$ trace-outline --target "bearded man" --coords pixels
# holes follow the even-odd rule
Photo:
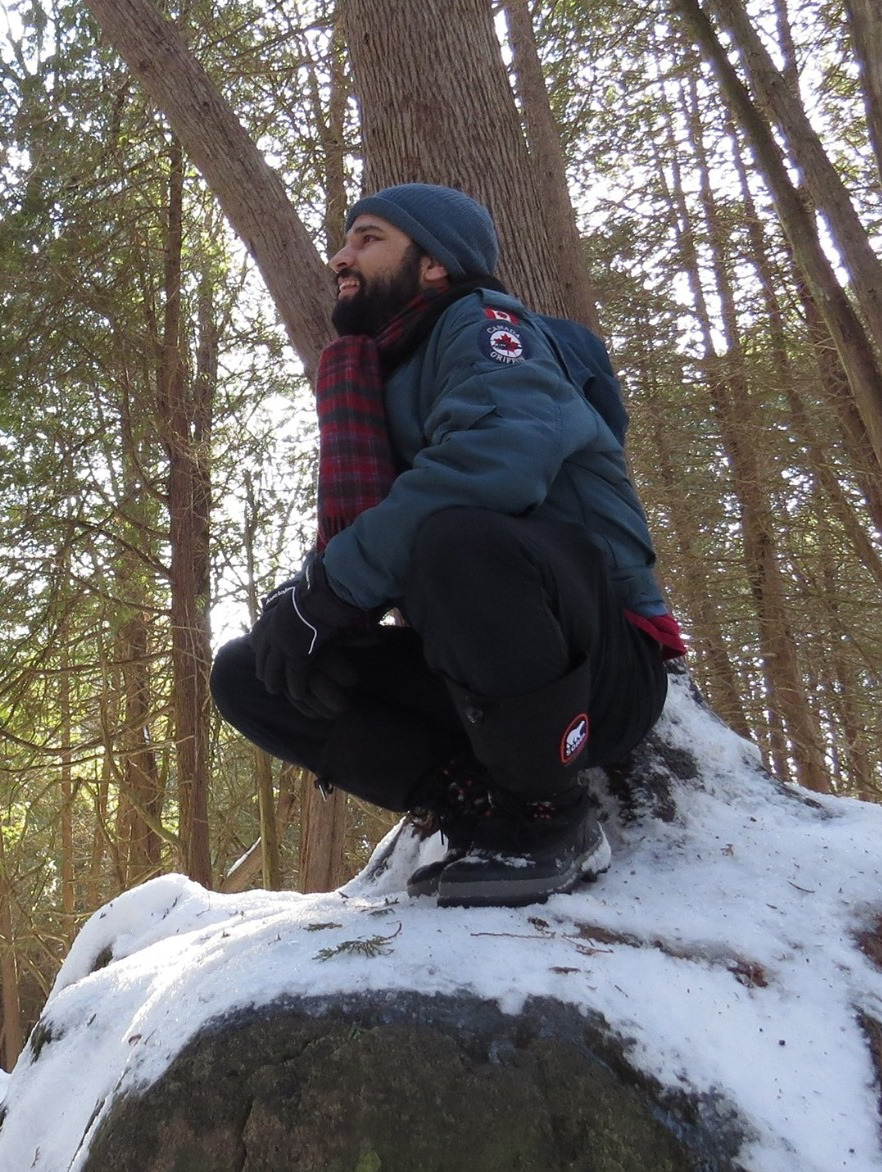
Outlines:
[[[320,442],[317,544],[299,573],[270,594],[250,634],[221,648],[212,670],[212,691],[222,715],[252,741],[276,757],[311,769],[324,789],[335,786],[393,811],[429,811],[437,817],[449,848],[443,859],[417,870],[407,886],[411,896],[435,896],[440,906],[520,905],[542,901],[606,870],[611,853],[585,784],[584,769],[621,760],[645,736],[661,712],[667,688],[663,659],[686,650],[653,577],[654,553],[643,512],[627,474],[619,426],[592,406],[584,392],[585,378],[618,392],[604,347],[591,333],[568,322],[571,349],[560,343],[568,325],[530,313],[493,278],[499,246],[489,211],[459,190],[417,183],[391,187],[357,202],[347,216],[345,245],[330,261],[338,291],[333,320],[339,336],[322,354],[317,383]],[[380,623],[394,609],[405,622]]]

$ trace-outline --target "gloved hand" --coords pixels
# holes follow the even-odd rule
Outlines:
[[[348,604],[337,596],[328,582],[320,554],[311,554],[298,574],[273,590],[264,600],[262,614],[252,628],[250,639],[254,650],[257,676],[271,695],[283,693],[295,707],[312,717],[334,717],[346,707],[346,690],[355,683],[355,672],[344,651],[332,644],[344,632],[364,632],[375,625],[382,611],[366,611]]]

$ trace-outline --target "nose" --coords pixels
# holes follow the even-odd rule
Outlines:
[[[335,273],[339,273],[345,269],[352,267],[352,263],[354,259],[354,250],[346,243],[328,262],[329,266]]]

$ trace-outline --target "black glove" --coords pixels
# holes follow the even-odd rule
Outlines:
[[[312,717],[332,717],[343,711],[347,703],[346,690],[355,683],[355,672],[344,650],[331,644],[344,632],[364,632],[375,625],[382,611],[366,611],[346,603],[336,595],[328,581],[320,555],[311,554],[298,574],[275,589],[264,600],[262,613],[252,629],[250,638],[254,650],[257,676],[270,694],[284,694],[295,707]]]

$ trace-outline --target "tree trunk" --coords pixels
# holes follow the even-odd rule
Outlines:
[[[854,397],[850,378],[842,359],[842,354],[831,336],[827,320],[812,291],[804,281],[797,281],[797,292],[804,311],[806,325],[824,397],[837,416],[841,435],[850,458],[856,480],[873,523],[882,532],[882,478],[876,454]]]
[[[847,652],[853,641],[847,624],[841,616],[842,592],[837,580],[838,560],[827,539],[822,546],[823,572],[832,638],[830,642],[831,654],[828,669],[835,682],[830,690],[839,720],[840,734],[837,740],[841,746],[849,782],[849,792],[858,798],[867,801],[879,801],[880,788],[875,778],[874,760],[866,730],[866,720],[861,710],[866,693],[860,670],[855,670],[854,655]]]
[[[750,188],[746,164],[741,151],[735,126],[730,113],[727,122],[727,131],[734,145],[733,159],[747,216],[746,224],[750,246],[750,260],[756,270],[759,287],[769,326],[772,359],[789,404],[794,431],[811,459],[812,466],[844,531],[853,545],[855,553],[878,583],[882,587],[882,559],[843,486],[813,425],[792,371],[785,334],[784,312],[779,300],[765,233]],[[873,522],[882,531],[882,491],[877,478],[865,474],[867,452],[865,444],[851,452],[855,465],[855,479],[862,489]],[[844,438],[848,444],[851,436],[843,429]]]
[[[121,626],[117,640],[119,668],[122,678],[121,744],[120,815],[120,843],[126,888],[142,882],[156,873],[160,862],[161,838],[152,824],[161,818],[162,788],[149,725],[151,686],[149,663],[149,639],[148,616],[138,603],[144,589],[141,560],[136,551],[147,541],[146,527],[138,524],[129,514],[126,521],[125,546],[118,560],[117,591],[130,611]],[[135,471],[139,463],[131,412],[132,402],[125,386],[121,414],[121,432],[124,499],[134,502],[137,498]]]
[[[275,805],[272,759],[267,753],[254,746],[254,775],[258,804],[260,829],[259,848],[259,861],[262,868],[264,887],[275,891],[281,887],[281,863],[279,845],[278,815]],[[259,607],[255,558],[255,539],[261,522],[251,472],[246,468],[244,475],[246,497],[243,543],[246,566],[249,616],[252,626],[257,618]],[[241,868],[236,867],[236,881],[247,885],[251,878],[253,846]],[[228,874],[224,881],[223,890],[230,890],[226,881],[232,877]]]
[[[255,746],[255,776],[257,787],[260,827],[261,861],[264,888],[278,891],[281,887],[281,875],[277,812],[274,790],[272,757]]]
[[[726,374],[716,387],[716,400],[725,418],[723,425],[743,507],[743,526],[748,575],[757,604],[767,678],[772,682],[770,701],[778,707],[791,743],[798,779],[805,787],[825,792],[830,786],[823,755],[801,673],[786,598],[786,591],[771,505],[774,490],[771,477],[766,470],[760,438],[764,434],[745,371],[725,229],[721,225],[709,174],[695,92],[692,88],[690,120],[695,151],[701,178],[701,196],[726,346],[726,357],[721,364]]]
[[[327,799],[316,786],[312,775],[306,771],[301,783],[299,887],[302,892],[332,891],[345,881],[344,853],[346,821],[346,794],[336,789]]]
[[[639,394],[642,415],[647,418],[652,438],[651,457],[665,493],[665,505],[672,519],[677,558],[684,587],[691,581],[696,588],[686,596],[679,595],[678,612],[688,612],[692,619],[697,655],[703,662],[707,698],[717,714],[738,734],[750,740],[752,734],[742,701],[736,672],[726,648],[726,639],[717,615],[718,600],[706,587],[706,575],[698,565],[699,560],[692,534],[692,526],[685,507],[681,485],[669,447],[669,423],[664,407],[659,403],[654,374],[654,355],[652,347],[642,344],[643,332],[635,357],[639,383],[635,389]],[[645,337],[650,337],[650,328],[647,322]],[[693,575],[688,568],[694,566],[696,571]]]
[[[569,309],[553,259],[561,254],[566,244],[550,237],[555,227],[544,209],[493,24],[493,10],[488,0],[434,0],[417,5],[408,0],[343,0],[343,20],[361,109],[366,191],[413,180],[459,187],[486,205],[494,215],[501,246],[499,276],[535,310],[565,316]]]
[[[56,637],[59,645],[59,692],[58,699],[62,750],[60,764],[61,804],[61,886],[63,921],[63,933],[69,945],[72,941],[75,932],[76,878],[74,854],[73,805],[74,796],[72,747],[74,738],[71,699],[71,672],[68,615],[59,615]],[[61,580],[70,579],[70,550],[67,539],[58,557]]]
[[[523,119],[539,197],[549,222],[549,246],[553,251],[547,261],[555,269],[569,317],[581,322],[599,334],[600,330],[595,300],[587,273],[584,243],[580,236],[569,192],[565,160],[558,128],[550,104],[536,41],[532,17],[526,0],[506,0],[505,6],[515,74]]]
[[[346,109],[351,90],[346,70],[345,46],[339,13],[335,18],[331,49],[330,73],[326,115],[323,106],[324,95],[320,85],[316,83],[316,120],[320,132],[324,166],[325,196],[324,234],[327,256],[333,256],[341,248],[343,241],[343,230],[347,208],[345,158],[348,148],[345,132]]]
[[[122,784],[119,803],[125,805],[126,819],[124,839],[126,888],[142,882],[156,873],[159,867],[161,839],[151,823],[160,817],[161,789],[155,752],[150,742],[149,719],[150,685],[148,666],[148,633],[144,614],[135,612],[124,624],[119,639],[121,667],[124,688]]]
[[[740,0],[707,0],[709,6],[732,39],[742,61],[751,86],[761,106],[774,118],[791,160],[801,170],[806,190],[817,210],[823,214],[844,265],[850,274],[852,288],[878,350],[882,354],[882,266],[845,187],[808,118],[799,97],[777,69]]]
[[[882,23],[878,0],[844,0],[853,48],[859,69],[869,138],[875,155],[879,183],[882,187]]]
[[[111,759],[110,746],[105,744],[102,756],[101,773],[95,784],[94,803],[94,825],[89,872],[86,887],[86,907],[96,908],[102,902],[102,872],[108,837],[106,830],[107,823],[111,769]]]
[[[15,946],[14,920],[12,904],[12,895],[8,877],[2,832],[0,832],[0,985],[2,989],[3,1036],[3,1055],[5,1070],[12,1070],[22,1049],[23,1034]]]
[[[157,417],[169,461],[168,488],[174,717],[182,841],[187,875],[206,886],[212,884],[208,826],[208,676],[211,660],[208,626],[208,544],[210,403],[214,388],[214,341],[205,333],[211,328],[203,311],[200,317],[202,332],[199,366],[191,387],[183,349],[182,298],[183,202],[183,154],[176,140],[171,144],[166,248],[164,321],[158,382]]]
[[[213,191],[233,227],[253,255],[294,346],[309,373],[314,371],[320,351],[330,337],[331,294],[327,269],[295,211],[277,174],[269,167],[236,116],[189,51],[176,28],[161,16],[151,0],[87,0],[86,4],[110,42],[165,115],[178,139]]]
[[[878,466],[882,469],[882,375],[870,342],[845,293],[838,283],[834,270],[821,245],[814,218],[790,179],[768,122],[761,117],[732,66],[709,21],[696,0],[673,0],[704,55],[715,71],[722,90],[740,124],[774,200],[782,227],[828,329],[848,378],[849,385]]]
[[[732,474],[732,485],[740,506],[745,568],[755,605],[770,713],[771,754],[777,774],[785,781],[790,775],[790,752],[785,741],[790,734],[798,779],[809,788],[824,790],[829,786],[797,664],[784,597],[784,588],[769,505],[769,487],[761,467],[755,438],[762,432],[754,418],[754,409],[745,374],[732,291],[705,158],[694,91],[688,108],[682,112],[688,124],[701,178],[700,193],[715,282],[714,292],[720,300],[726,344],[723,358],[717,353],[701,275],[701,267],[675,152],[673,202],[677,217],[679,243],[694,302],[703,345],[708,388]]]

